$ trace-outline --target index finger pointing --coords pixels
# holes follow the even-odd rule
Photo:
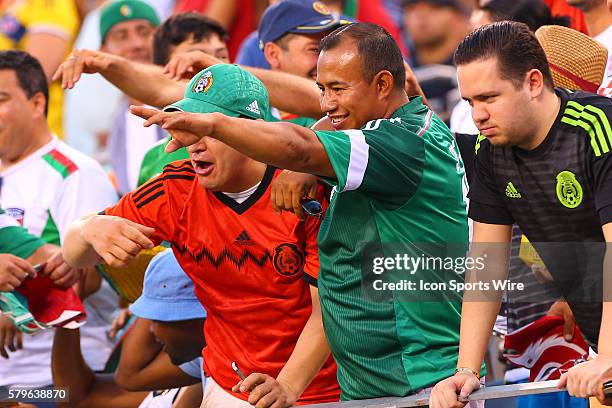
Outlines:
[[[159,110],[148,108],[141,106],[131,105],[130,107],[130,111],[131,113],[144,119],[148,119],[156,114],[160,112]]]

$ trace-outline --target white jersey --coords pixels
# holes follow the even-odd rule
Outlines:
[[[1,172],[2,182],[0,193],[0,203],[7,213],[14,218],[34,235],[42,238],[45,242],[60,245],[70,222],[83,216],[103,209],[117,202],[117,195],[102,167],[94,160],[72,148],[54,136],[52,140],[23,160]],[[25,336],[23,350],[10,354],[10,359],[0,363],[0,386],[46,386],[52,383],[50,364],[53,330],[46,330],[34,336]],[[113,345],[107,338],[106,333],[110,325],[110,315],[117,306],[117,297],[107,284],[103,283],[102,288],[84,302],[89,320],[81,330],[84,355],[90,366],[95,370],[102,369]]]

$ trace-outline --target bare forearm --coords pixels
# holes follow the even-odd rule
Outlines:
[[[156,65],[136,63],[120,57],[115,56],[111,56],[111,62],[107,68],[100,72],[102,76],[130,97],[149,105],[161,108],[182,98],[185,87],[185,83],[175,81],[168,78],[162,73],[162,67]]]
[[[279,374],[277,380],[289,385],[297,396],[301,395],[319,371],[329,356],[330,351],[323,328],[321,316],[312,315],[306,324],[297,342],[294,350],[291,356]]]
[[[280,168],[323,176],[331,177],[335,176],[328,158],[322,145],[312,130],[289,123],[270,123],[245,119],[232,118],[219,114],[215,116],[213,132],[213,137],[225,143],[246,155],[258,161],[273,165]]]
[[[83,358],[80,345],[80,335],[79,330],[72,330],[61,328],[56,328],[55,332],[52,350],[52,372],[54,385],[58,387],[65,387],[70,389],[70,402],[69,406],[78,406],[80,402],[86,398],[90,391],[94,382],[94,374]]]
[[[470,368],[476,372],[480,372],[480,368],[483,361],[488,343],[496,317],[500,307],[500,302],[488,302],[464,302],[462,307],[459,356],[457,366]]]
[[[243,68],[253,74],[264,83],[269,93],[271,105],[285,112],[289,112],[298,115],[317,119],[323,116],[320,105],[320,92],[315,83],[311,80],[282,72],[244,66]]]
[[[91,245],[83,238],[82,233],[86,220],[76,220],[69,227],[65,237],[62,249],[63,251],[63,256],[67,263],[74,267],[83,268],[93,266],[100,262],[100,258]]]

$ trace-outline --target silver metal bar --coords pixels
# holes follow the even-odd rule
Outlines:
[[[503,398],[563,391],[557,388],[558,380],[546,381],[488,387],[484,387],[474,392],[469,396],[468,401],[474,401]],[[389,397],[373,399],[348,401],[344,402],[309,405],[302,407],[323,408],[399,408],[424,407],[428,405],[430,394],[425,394],[407,397]]]

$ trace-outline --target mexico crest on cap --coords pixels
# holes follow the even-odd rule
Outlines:
[[[124,17],[128,17],[132,14],[132,10],[130,6],[128,5],[122,5],[119,10],[119,13]]]
[[[192,92],[197,93],[203,93],[207,92],[212,85],[213,83],[213,79],[212,72],[208,71],[204,73],[194,85],[192,89]]]
[[[321,2],[319,1],[317,1],[312,4],[313,9],[318,13],[324,15],[329,15],[332,13],[331,12],[327,6]]]

